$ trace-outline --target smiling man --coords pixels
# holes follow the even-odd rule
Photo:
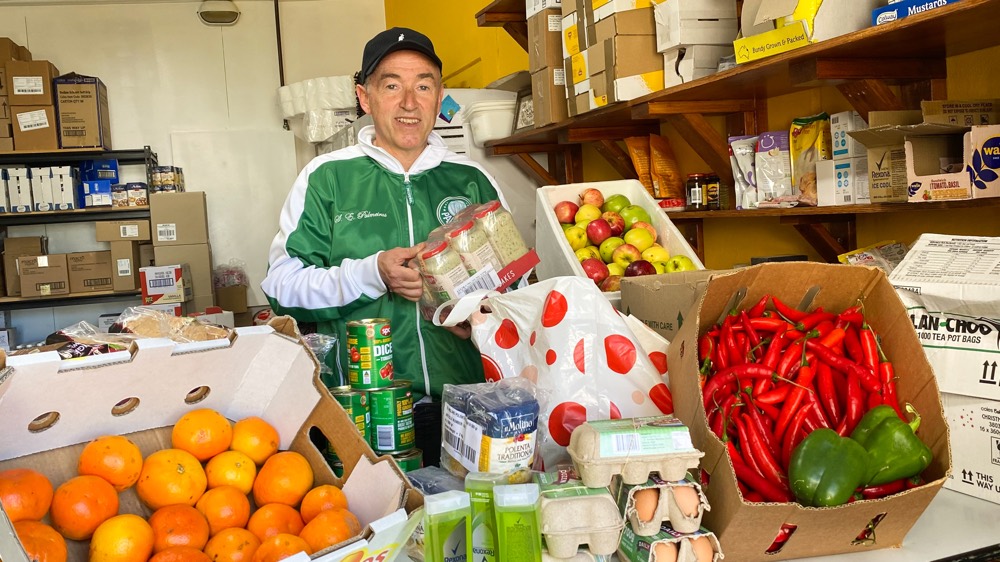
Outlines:
[[[356,92],[361,109],[371,115],[374,124],[359,130],[357,145],[314,158],[302,171],[292,187],[280,215],[280,229],[269,250],[269,271],[261,286],[275,312],[317,324],[318,331],[336,336],[337,344],[326,360],[332,371],[324,381],[329,386],[347,384],[348,355],[346,325],[347,321],[386,317],[391,323],[394,378],[411,381],[416,397],[428,395],[439,399],[443,385],[480,382],[484,380],[479,352],[468,339],[467,329],[444,330],[423,319],[417,306],[424,285],[412,265],[429,233],[467,205],[502,199],[495,181],[477,164],[448,150],[433,129],[443,97],[442,64],[429,38],[409,28],[393,28],[377,35],[365,46]],[[434,465],[440,448],[439,405],[416,409],[418,445],[426,437],[425,460]],[[420,411],[433,411],[433,417],[425,418]]]

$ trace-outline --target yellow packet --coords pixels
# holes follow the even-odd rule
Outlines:
[[[679,167],[669,142],[667,139],[657,134],[651,134],[649,140],[651,152],[651,168],[652,184],[656,198],[661,199],[660,206],[666,210],[683,210],[686,204],[685,186],[680,173]]]
[[[646,136],[639,137],[628,137],[624,139],[631,159],[640,181],[651,197],[656,198],[650,167],[650,138]]]
[[[789,137],[793,189],[798,189],[800,204],[816,206],[818,197],[817,190],[816,162],[820,160],[829,160],[831,156],[831,146],[830,119],[828,114],[824,112],[813,116],[794,119],[790,128]]]

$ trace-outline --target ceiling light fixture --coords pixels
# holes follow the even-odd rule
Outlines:
[[[233,25],[238,21],[241,13],[239,9],[233,1],[229,0],[203,0],[198,9],[198,15],[203,24],[216,26]]]

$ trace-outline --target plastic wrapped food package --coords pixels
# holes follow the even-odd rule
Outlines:
[[[144,307],[131,307],[124,311],[110,329],[112,333],[134,334],[141,337],[156,337],[167,338],[179,343],[184,343],[228,338],[232,332],[228,327],[200,321],[196,318],[174,316],[158,310]]]

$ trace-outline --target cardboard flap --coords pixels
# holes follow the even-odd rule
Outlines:
[[[763,0],[760,5],[754,18],[754,25],[760,25],[769,21],[774,21],[782,17],[790,16],[795,10],[799,0]]]
[[[343,486],[343,491],[353,512],[358,518],[361,524],[366,527],[375,521],[393,513],[403,504],[403,483],[390,465],[389,461],[383,460],[374,464],[366,457],[362,456],[355,466],[351,476]]]

